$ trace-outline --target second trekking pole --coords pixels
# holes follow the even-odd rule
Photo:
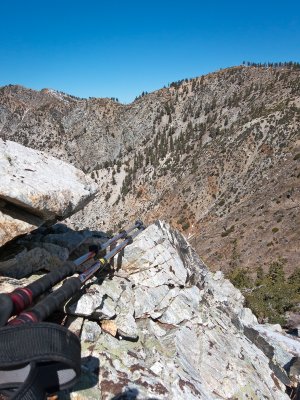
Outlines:
[[[120,252],[128,245],[132,243],[134,237],[136,237],[141,231],[144,228],[142,227],[127,238],[102,258],[101,258],[94,264],[84,272],[77,277],[72,277],[66,280],[61,287],[53,292],[43,299],[28,311],[23,312],[13,319],[9,321],[8,325],[17,325],[30,322],[40,322],[44,320],[59,308],[77,292],[80,290],[84,283],[99,271],[99,269],[104,267],[110,259]]]

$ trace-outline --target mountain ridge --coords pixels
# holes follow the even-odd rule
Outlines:
[[[36,98],[32,91],[21,101],[0,89],[0,121],[1,137],[17,141],[28,146],[49,151],[53,155],[89,172],[99,187],[100,195],[85,211],[70,219],[70,223],[79,229],[87,226],[98,228],[117,227],[136,217],[142,216],[148,223],[158,218],[165,218],[186,234],[210,268],[228,270],[240,266],[248,268],[254,273],[259,265],[265,269],[273,261],[284,259],[287,273],[291,273],[296,269],[299,256],[297,245],[300,237],[298,215],[299,202],[300,104],[300,71],[287,68],[266,68],[237,66],[192,79],[174,82],[170,86],[146,95],[125,106],[109,99],[89,99],[80,100],[70,97],[60,99],[48,93],[40,93]],[[27,106],[33,103],[33,109]]]

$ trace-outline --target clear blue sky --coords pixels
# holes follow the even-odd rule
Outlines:
[[[117,97],[123,102],[130,102],[143,91],[152,91],[162,87],[170,82],[184,78],[197,76],[229,66],[241,64],[243,60],[259,62],[270,61],[300,61],[300,1],[253,0],[249,1],[221,1],[163,0],[141,1],[43,0],[2,0],[0,4],[0,86],[17,83],[35,89],[52,88],[82,97]]]

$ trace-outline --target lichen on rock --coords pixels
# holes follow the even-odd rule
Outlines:
[[[243,296],[221,273],[211,274],[201,260],[183,237],[166,223],[159,221],[149,227],[135,239],[133,244],[125,249],[120,270],[116,269],[113,276],[97,289],[96,282],[91,286],[92,290],[88,292],[70,308],[69,312],[76,314],[76,309],[85,309],[84,305],[88,298],[94,303],[94,309],[90,309],[90,317],[102,319],[102,334],[89,350],[89,354],[98,359],[101,366],[99,377],[100,399],[110,399],[123,393],[135,392],[136,399],[152,398],[159,399],[244,399],[251,398],[288,399],[285,390],[288,376],[272,352],[272,360],[245,333],[246,328],[255,330],[257,321],[250,310],[243,308]],[[97,312],[102,310],[108,298],[115,314],[110,319],[111,329],[104,328],[109,322],[103,314]],[[128,304],[124,300],[124,295]]]

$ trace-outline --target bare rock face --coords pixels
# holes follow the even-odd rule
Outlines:
[[[87,289],[85,294],[70,305],[67,312],[80,319],[84,316],[86,321],[93,320],[98,322],[86,326],[83,337],[86,341],[86,330],[89,331],[90,342],[82,342],[84,365],[83,383],[89,377],[98,380],[98,384],[86,390],[81,382],[71,394],[71,398],[110,399],[190,399],[289,399],[285,388],[291,384],[286,367],[293,358],[300,355],[300,342],[279,332],[274,335],[267,334],[273,327],[258,325],[255,317],[249,309],[243,308],[244,296],[219,272],[211,274],[182,235],[161,221],[149,227],[135,239],[133,244],[125,249],[120,267],[100,285],[95,281]],[[99,323],[103,331],[99,335]]]
[[[103,400],[122,399],[143,400],[147,399],[172,400],[262,399],[287,400],[286,389],[294,393],[299,383],[300,340],[284,333],[279,325],[259,325],[250,310],[243,307],[244,297],[220,272],[210,273],[204,264],[182,235],[163,222],[159,221],[139,234],[110,267],[102,270],[61,310],[63,324],[81,338],[82,352],[82,378],[70,393],[60,393],[60,399],[99,399]],[[15,258],[0,262],[0,269],[7,275],[0,278],[0,292],[9,292],[17,287],[26,285],[39,277],[33,273],[40,269],[51,270],[87,252],[91,244],[107,242],[108,238],[104,233],[96,231],[73,231],[61,223],[48,228],[42,227],[8,245],[21,250]],[[24,280],[24,272],[34,274]],[[81,270],[88,266],[82,265]]]
[[[83,172],[68,164],[42,152],[27,148],[14,142],[0,140],[0,246],[18,235],[26,233],[39,226],[46,221],[53,221],[67,217],[84,207],[95,195],[97,190],[94,184]]]
[[[12,239],[17,235],[25,234],[30,231],[36,228],[39,225],[43,222],[40,218],[27,216],[26,221],[22,220],[20,216],[19,219],[16,215],[13,217],[8,214],[0,212],[0,244],[3,245],[8,241]],[[6,204],[0,200],[0,205]],[[34,219],[34,221],[31,220]]]
[[[90,245],[99,244],[108,240],[106,234],[102,232],[85,230],[81,231],[75,231],[60,223],[47,227],[41,227],[23,237],[15,239],[2,248],[0,248],[0,276],[21,279],[39,271],[51,271],[61,267],[65,263],[87,253]],[[3,288],[0,283],[0,290]]]

